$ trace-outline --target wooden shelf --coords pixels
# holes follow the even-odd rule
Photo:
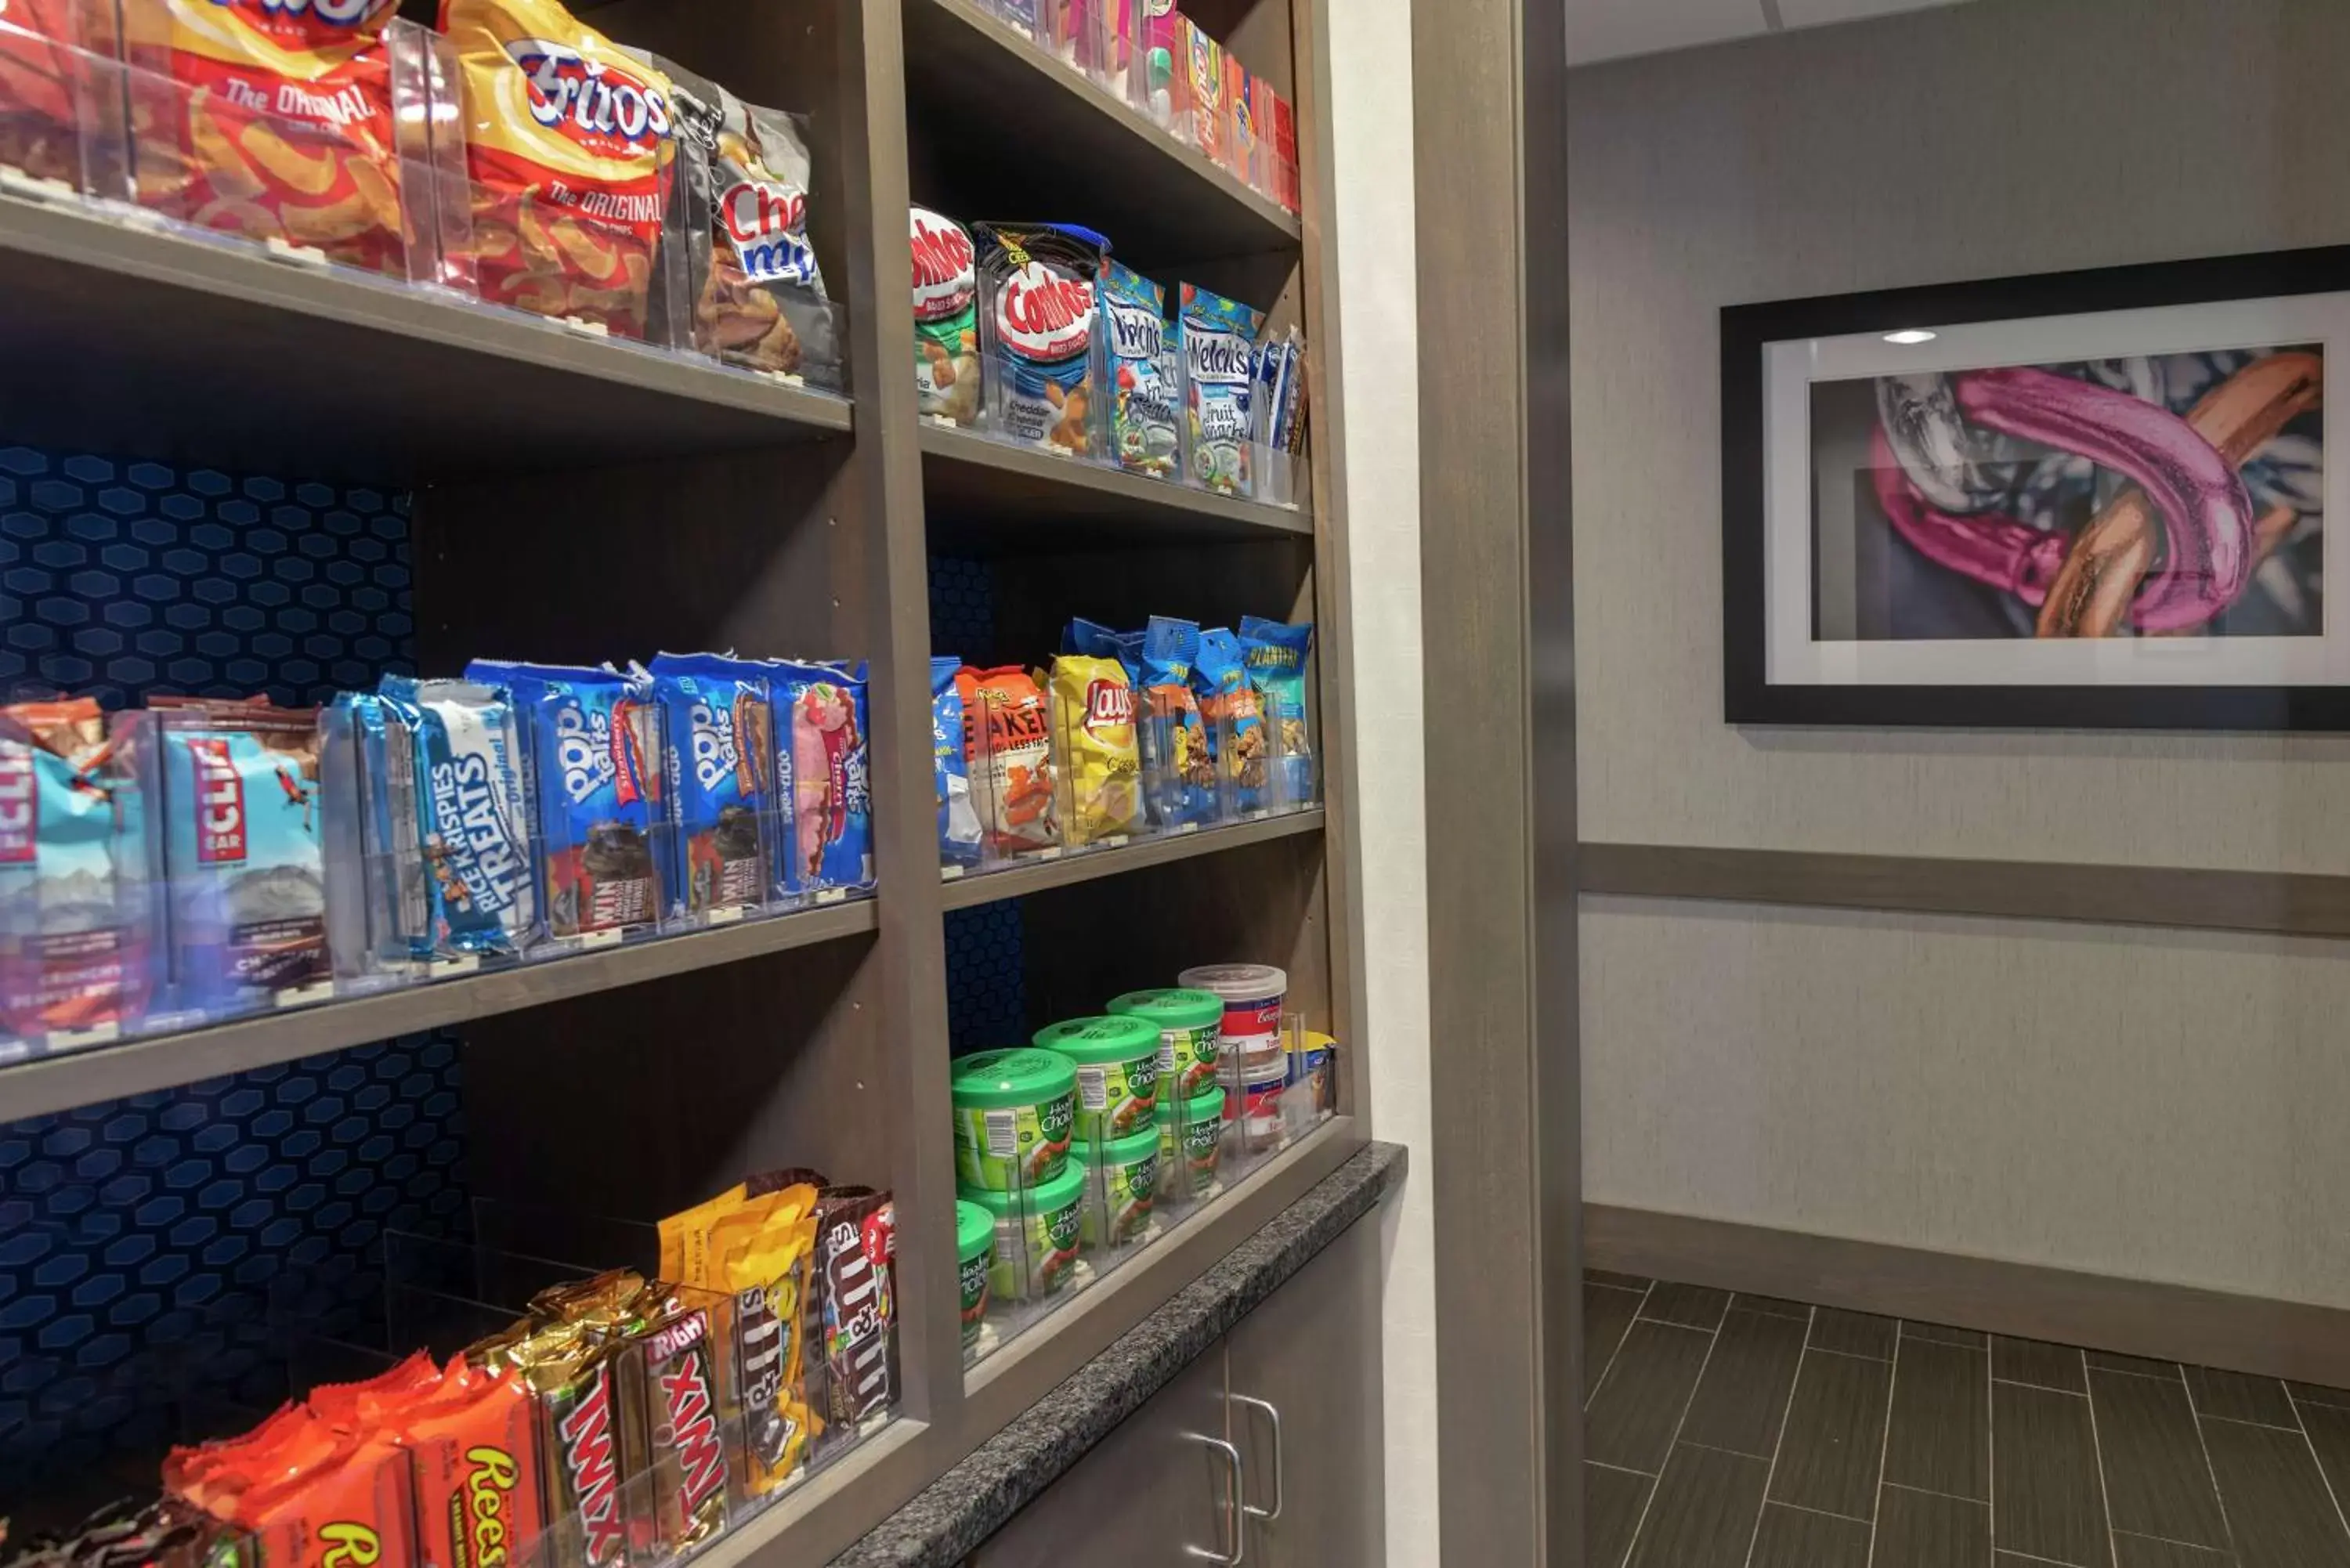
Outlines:
[[[0,1124],[397,1036],[877,930],[877,903],[868,898],[712,929],[224,1022],[212,1026],[37,1058],[0,1069]]]
[[[344,270],[283,263],[236,244],[212,243],[72,205],[0,197],[0,358],[41,370],[0,382],[0,427],[12,441],[321,478],[400,484],[469,473],[576,466],[584,452],[610,462],[762,447],[837,435],[852,428],[851,406],[841,399]]]
[[[949,910],[970,908],[1286,837],[1323,831],[1325,814],[1321,806],[1183,835],[1147,839],[1118,848],[1087,851],[948,880],[941,889],[942,907]]]
[[[1315,530],[1311,512],[1212,493],[1177,483],[1006,444],[969,431],[926,422],[920,431],[926,514],[931,545],[981,555],[1072,545],[1097,548],[1107,542],[1103,525],[1114,525],[1119,540],[1197,541],[1310,540]]]
[[[927,128],[952,190],[930,192],[917,174],[914,198],[963,202],[956,217],[1066,217],[1111,234],[1121,256],[1158,264],[1296,248],[1303,234],[1298,218],[1094,82],[1042,52],[970,0],[902,0],[909,118],[919,130]],[[971,203],[1002,203],[983,211]]]

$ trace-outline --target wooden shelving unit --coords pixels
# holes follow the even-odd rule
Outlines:
[[[470,1181],[480,1199],[651,1220],[764,1167],[809,1164],[897,1192],[902,1405],[889,1428],[696,1559],[712,1568],[820,1563],[851,1542],[1337,1166],[1367,1137],[1359,1057],[1347,1057],[1342,1115],[976,1370],[962,1363],[954,1255],[944,922],[949,911],[1018,898],[1030,933],[1030,1028],[1203,961],[1257,958],[1289,969],[1292,1006],[1346,1042],[1360,1030],[1360,922],[1346,794],[1355,734],[1333,409],[1335,317],[1319,75],[1326,0],[1199,0],[1189,11],[1297,102],[1306,217],[1297,219],[962,0],[618,0],[593,9],[597,27],[809,119],[818,258],[845,315],[846,399],[665,358],[421,295],[41,205],[0,198],[0,351],[40,374],[0,379],[0,427],[14,439],[411,486],[419,662],[434,672],[484,651],[565,662],[703,646],[870,660],[879,898],[707,932],[261,1017],[0,1070],[0,1121],[423,1029],[461,1025]],[[1008,657],[1042,658],[1072,612],[1121,622],[1159,610],[1218,623],[1251,611],[1316,621],[1323,807],[959,880],[941,879],[933,833],[927,576],[932,553],[999,557],[995,639]],[[1314,474],[1290,510],[1014,452],[917,419],[906,209],[911,199],[962,218],[1065,218],[1100,227],[1147,276],[1200,282],[1305,326],[1312,348]]]

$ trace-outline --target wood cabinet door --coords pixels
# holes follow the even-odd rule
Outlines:
[[[1359,1220],[1233,1329],[1228,1337],[1229,1426],[1243,1460],[1247,1517],[1246,1568],[1361,1568],[1383,1559],[1383,1528],[1379,1502],[1383,1465],[1379,1346],[1380,1250],[1378,1220]]]
[[[1203,1568],[1237,1555],[1232,1494],[1237,1461],[1225,1449],[1225,1350],[1221,1341],[1202,1355],[983,1545],[965,1568],[1069,1568],[1079,1563],[1115,1563],[1119,1568]]]

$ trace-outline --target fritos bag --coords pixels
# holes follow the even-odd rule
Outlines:
[[[396,16],[397,0],[317,0],[293,6],[277,0],[125,0],[122,5],[139,202],[184,221],[259,241],[280,239],[358,268],[398,274],[407,271],[409,239],[402,214],[386,27]]]
[[[483,299],[642,339],[676,153],[668,78],[575,19],[554,0],[442,0],[441,25],[458,51],[468,172],[472,182],[473,262]]]

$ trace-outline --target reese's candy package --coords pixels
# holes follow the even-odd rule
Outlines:
[[[785,890],[795,895],[870,886],[874,880],[866,665],[768,661],[775,710],[779,792],[791,815],[783,847],[782,880]]]
[[[415,805],[430,921],[426,942],[416,957],[512,954],[525,945],[536,919],[535,888],[512,703],[499,691],[469,681],[411,680],[387,676],[381,695],[400,707],[414,732]]]
[[[670,83],[660,72],[626,54],[551,0],[442,0],[441,26],[458,51],[467,167],[472,184],[472,258],[482,298],[633,338],[644,338],[675,157]]]
[[[1229,628],[1217,628],[1199,632],[1192,679],[1202,715],[1208,726],[1221,789],[1230,789],[1232,808],[1246,812],[1263,808],[1268,777],[1267,739],[1256,691],[1248,680],[1239,640]]]
[[[1253,375],[1254,346],[1263,317],[1253,308],[1185,283],[1180,286],[1177,321],[1184,402],[1184,471],[1190,483],[1239,497],[1253,495],[1251,395]]]
[[[962,697],[955,677],[962,662],[955,658],[935,658],[931,661],[932,732],[940,855],[942,865],[971,866],[980,861],[981,828],[972,800],[968,760],[964,749]]]
[[[798,377],[810,384],[836,389],[842,383],[834,316],[807,229],[811,164],[799,116],[743,102],[724,88],[659,57],[629,50],[669,79],[678,150],[668,242],[684,246],[691,318],[686,330],[667,330],[667,294],[654,291],[655,340],[686,343],[731,365],[761,373]]]
[[[1166,321],[1164,288],[1112,259],[1105,258],[1101,286],[1107,369],[1112,379],[1109,438],[1110,452],[1121,468],[1162,478],[1176,478],[1180,469],[1177,363]]]
[[[149,703],[156,711],[162,754],[162,846],[172,903],[172,973],[187,1003],[200,1007],[228,1004],[330,979],[318,802],[319,758],[316,709],[278,709],[268,704],[155,697]]]
[[[762,665],[716,655],[660,655],[649,669],[668,729],[669,795],[673,835],[672,883],[689,916],[759,907],[765,904],[773,868],[770,841],[778,810],[768,674]]]
[[[1201,632],[1196,623],[1174,618],[1152,617],[1147,626],[1142,650],[1139,732],[1154,822],[1162,827],[1205,824],[1214,819],[1217,806],[1216,777],[1208,729],[1192,690],[1193,662]]]
[[[1088,459],[1100,455],[1095,372],[1097,286],[1105,247],[1063,226],[982,223],[973,226],[979,247],[980,322],[986,363],[987,423],[1004,439]]]
[[[0,707],[0,1034],[36,1038],[123,1023],[142,1010],[150,984],[145,908],[143,807],[133,776],[120,765],[95,700],[77,699]]]
[[[521,736],[533,841],[539,861],[541,917],[548,934],[562,939],[649,927],[660,919],[666,871],[656,853],[656,839],[665,836],[662,754],[665,749],[657,706],[641,700],[629,679],[613,670],[475,660],[467,667],[467,679],[506,689],[513,700]]]
[[[463,1354],[448,1362],[437,1388],[402,1414],[396,1430],[413,1464],[421,1562],[440,1568],[503,1568],[504,1564],[533,1562],[546,1529],[531,1393],[518,1376],[477,1366]]]
[[[1301,804],[1313,798],[1313,759],[1308,721],[1305,662],[1313,646],[1312,624],[1291,625],[1247,616],[1240,622],[1239,638],[1244,665],[1263,718],[1270,729],[1276,797],[1283,804]]]
[[[1075,847],[1128,835],[1141,826],[1142,814],[1133,690],[1125,669],[1118,659],[1065,653],[1055,659],[1050,680],[1053,721],[1061,743],[1061,756],[1068,798],[1062,827],[1065,842]]]
[[[1050,717],[1045,698],[1030,674],[1015,666],[983,671],[967,668],[957,673],[974,796],[983,832],[990,847],[1007,857],[1057,846],[1060,841]]]
[[[386,27],[397,15],[397,0],[328,0],[298,6],[268,0],[128,0],[121,7],[135,157],[136,192],[140,202],[203,227],[317,249],[334,261],[376,272],[408,273],[411,235],[403,218]]]
[[[958,223],[919,207],[910,209],[916,355],[915,370],[919,412],[971,427],[978,422],[983,376],[978,340],[975,249],[971,234]]]

